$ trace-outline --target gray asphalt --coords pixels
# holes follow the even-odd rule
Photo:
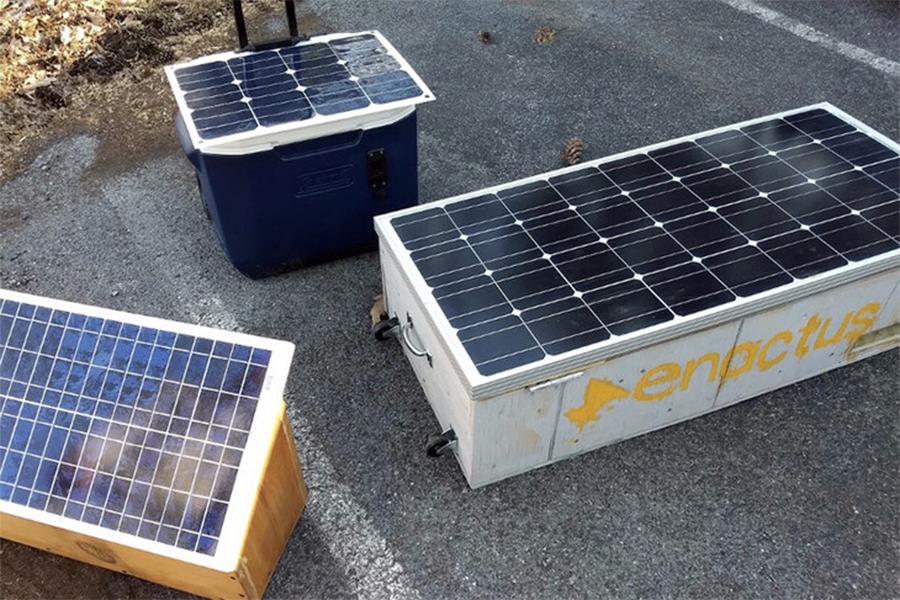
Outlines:
[[[367,312],[380,282],[377,255],[370,253],[262,281],[247,281],[229,266],[200,207],[190,166],[173,145],[171,152],[112,175],[94,162],[100,141],[82,134],[47,148],[26,173],[0,188],[0,271],[4,285],[27,279],[26,291],[165,317],[232,327],[295,342],[297,351],[286,399],[310,482],[311,501],[267,592],[271,598],[344,596],[449,598],[458,597],[898,597],[900,466],[898,351],[892,351],[708,416],[472,492],[454,461],[426,459],[421,443],[438,425],[398,346],[370,341]],[[312,0],[301,6],[332,30],[380,29],[395,43],[439,97],[420,111],[420,196],[430,201],[558,167],[562,141],[573,134],[585,138],[587,159],[827,99],[894,139],[900,137],[899,81],[715,1],[677,2],[397,2]],[[179,593],[6,542],[1,544],[5,596],[180,597]],[[848,12],[769,0],[778,11],[888,58],[897,59],[898,8],[890,2],[856,2]],[[540,47],[531,41],[531,31],[547,23],[560,31],[555,43]],[[476,40],[478,30],[491,30],[495,43],[486,47]]]

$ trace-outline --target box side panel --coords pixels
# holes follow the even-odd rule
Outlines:
[[[884,303],[875,323],[873,330],[879,330],[900,322],[900,270],[895,270],[887,274],[888,279],[893,279],[894,285],[893,289],[887,299]]]
[[[412,288],[402,276],[394,258],[383,244],[380,250],[383,282],[385,308],[389,316],[396,317],[404,324],[410,318],[414,325],[414,335],[431,356],[430,363],[427,358],[413,355],[405,345],[403,351],[410,363],[440,424],[442,430],[453,429],[458,439],[456,455],[468,480],[471,474],[473,450],[473,433],[472,429],[473,403],[430,321],[426,317],[425,311]]]
[[[892,272],[895,284],[888,298],[884,303],[881,310],[871,331],[867,332],[860,337],[849,352],[850,358],[854,360],[875,354],[900,345],[898,338],[900,334],[900,270]]]
[[[564,397],[553,456],[558,459],[679,422],[735,403],[847,364],[860,357],[848,352],[860,337],[871,331],[895,286],[896,274],[887,273],[831,290],[747,318],[693,334],[616,358],[587,371],[583,386],[570,385]]]
[[[571,382],[567,381],[552,385],[536,386],[474,403],[472,448],[473,462],[469,483],[473,487],[508,476],[551,459],[561,400],[567,385],[578,385],[577,381]]]
[[[215,598],[239,599],[246,595],[246,591],[233,573],[218,571],[184,562],[168,557],[80,534],[69,530],[7,514],[0,515],[0,537],[24,544],[69,558],[144,579],[156,583],[206,597]]]
[[[259,488],[238,570],[238,576],[247,592],[247,598],[257,598],[263,595],[273,572],[294,528],[306,505],[307,491],[291,428],[284,407],[274,432],[268,463]]]
[[[558,459],[632,436],[638,432],[648,430],[710,410],[714,404],[720,384],[714,374],[718,372],[720,360],[715,357],[715,351],[734,345],[740,323],[731,322],[609,360],[585,371],[585,376],[569,385],[563,399],[552,457]]]
[[[896,322],[891,325],[865,334],[862,336],[848,353],[851,361],[863,359],[900,346],[900,322]]]
[[[891,294],[896,286],[897,272],[891,271],[809,297],[803,300],[745,318],[715,406],[722,407],[756,396],[766,390],[778,388],[849,363],[858,358],[851,351],[861,336],[876,330],[876,325],[888,326],[897,315],[889,305]]]
[[[847,353],[851,361],[861,359],[900,346],[900,272],[894,272],[894,278],[895,284],[893,289],[881,310],[872,329],[861,336]]]

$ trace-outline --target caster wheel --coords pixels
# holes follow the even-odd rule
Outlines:
[[[396,335],[396,331],[399,326],[399,320],[395,317],[393,318],[385,318],[376,323],[372,327],[372,332],[376,340],[380,341],[384,341]]]
[[[426,454],[430,457],[438,457],[443,456],[452,452],[452,447],[455,443],[457,439],[455,434],[452,429],[439,434],[430,434],[427,439],[426,446]]]

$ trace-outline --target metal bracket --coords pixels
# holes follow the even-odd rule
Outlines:
[[[383,148],[368,151],[367,160],[367,171],[369,187],[373,192],[381,198],[385,195],[388,182],[387,160],[385,152]]]
[[[380,321],[372,326],[372,332],[375,338],[380,341],[383,341],[393,337],[399,337],[401,328],[399,320],[397,317],[393,317],[389,318],[385,317]]]
[[[440,457],[451,451],[455,450],[458,442],[458,438],[452,428],[450,428],[440,434],[433,434],[429,435],[426,444],[426,454],[430,457]]]
[[[581,377],[584,373],[580,371],[578,372],[572,373],[536,384],[527,388],[530,393],[533,393],[543,389],[556,386]]]

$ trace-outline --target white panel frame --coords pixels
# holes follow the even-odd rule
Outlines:
[[[280,417],[284,391],[294,351],[294,344],[288,342],[157,318],[0,289],[0,299],[66,311],[199,337],[268,350],[271,356],[254,418],[243,453],[214,556],[210,556],[113,530],[0,499],[0,516],[5,513],[58,527],[85,535],[224,572],[233,572],[237,566],[242,545],[247,533],[257,488],[261,485],[273,428]]]
[[[670,140],[557,170],[375,217],[375,226],[382,245],[386,246],[388,255],[399,264],[400,270],[437,329],[440,340],[473,400],[484,400],[538,382],[571,372],[605,359],[633,351],[793,301],[900,266],[900,249],[829,271],[747,298],[743,298],[684,317],[678,316],[667,322],[620,336],[613,336],[604,341],[524,365],[490,376],[481,375],[470,358],[390,222],[394,218],[444,206],[488,193],[549,178],[702,137],[816,109],[825,109],[900,154],[900,145],[829,103],[822,102],[745,121]]]
[[[291,47],[298,47],[365,35],[374,36],[423,92],[419,96],[382,104],[372,104],[363,108],[331,115],[315,114],[309,119],[270,126],[259,126],[253,130],[205,140],[201,138],[190,116],[191,110],[187,104],[175,74],[178,69],[250,55],[257,53],[252,51],[229,51],[206,56],[186,62],[165,66],[164,70],[194,147],[207,154],[240,155],[269,150],[277,146],[331,135],[352,130],[374,128],[398,121],[412,112],[416,105],[432,101],[436,99],[428,86],[390,42],[377,29],[353,33],[340,33],[315,36]]]

